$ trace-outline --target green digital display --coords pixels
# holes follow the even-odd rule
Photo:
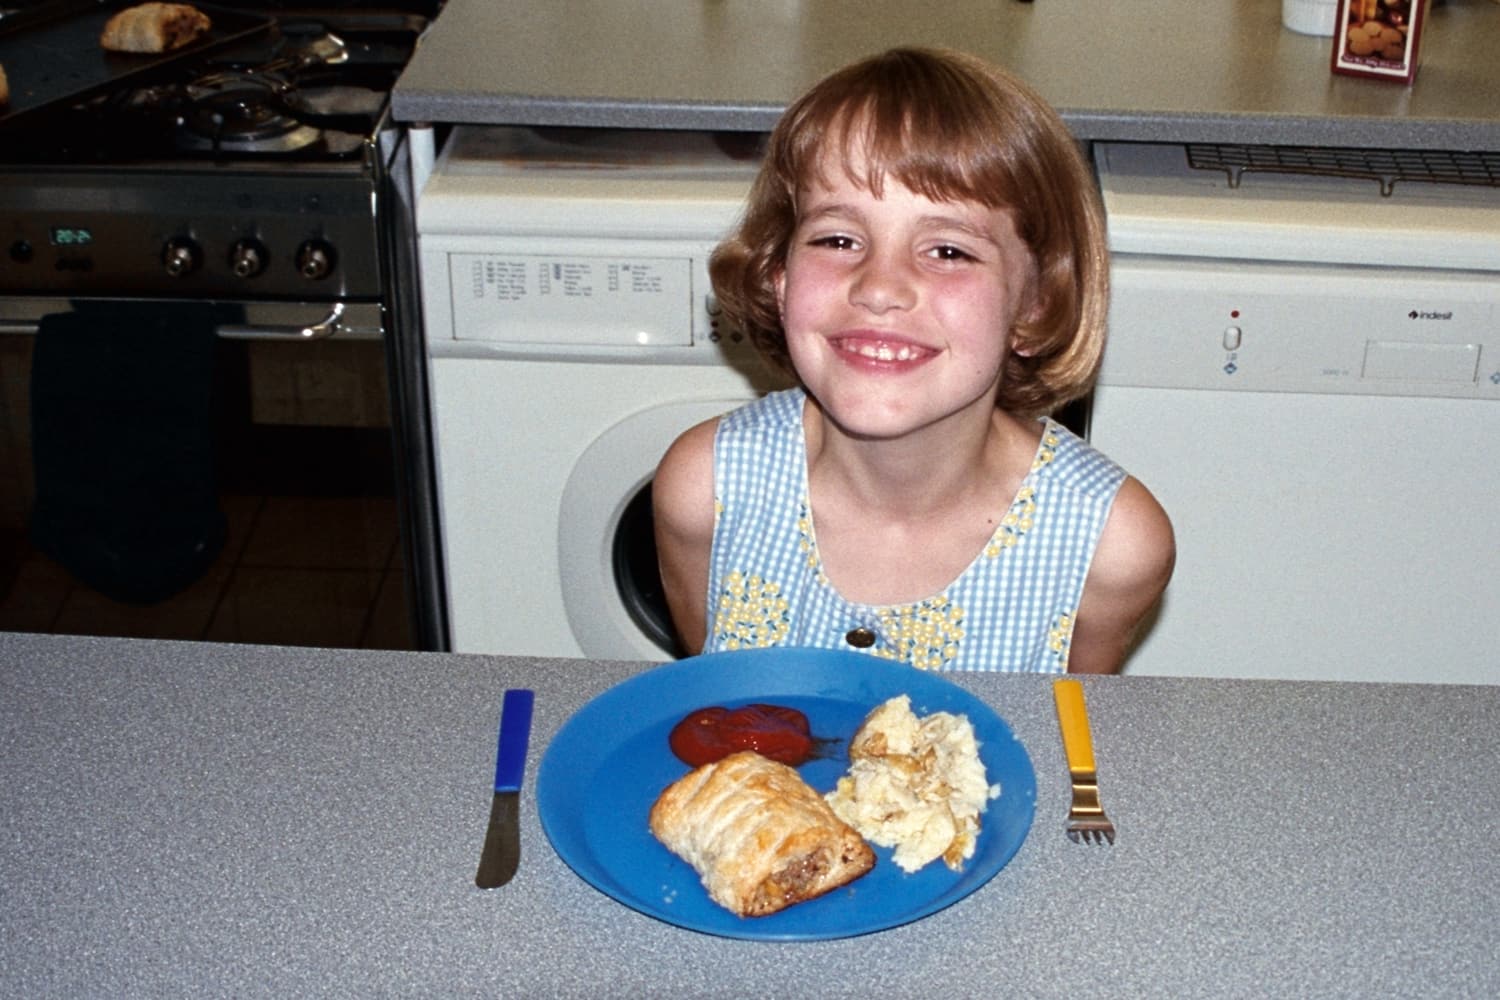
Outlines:
[[[65,247],[87,246],[93,242],[93,235],[91,230],[81,227],[52,227],[51,232],[51,242],[54,246]]]

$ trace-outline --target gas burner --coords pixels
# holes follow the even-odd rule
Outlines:
[[[199,79],[187,87],[191,102],[180,114],[180,146],[185,149],[206,151],[287,153],[306,148],[317,142],[323,133],[320,129],[301,121],[285,111],[284,96],[292,85],[280,76],[257,73],[223,73]]]

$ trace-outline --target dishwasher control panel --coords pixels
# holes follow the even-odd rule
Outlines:
[[[1100,384],[1211,390],[1359,394],[1500,399],[1500,285],[1495,275],[1156,257],[1114,256],[1109,333]]]

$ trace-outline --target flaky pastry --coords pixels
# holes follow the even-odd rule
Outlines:
[[[874,852],[857,833],[841,820],[793,768],[745,750],[696,769],[664,790],[650,812],[650,830],[667,848],[692,865],[714,902],[741,916],[764,916],[845,885],[869,871],[875,863]]]

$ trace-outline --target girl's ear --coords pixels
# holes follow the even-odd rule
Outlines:
[[[1022,357],[1030,357],[1035,354],[1035,348],[1030,345],[1027,336],[1027,328],[1019,325],[1012,328],[1010,349],[1013,354]]]
[[[1034,328],[1046,313],[1045,304],[1035,282],[1029,295],[1030,300],[1025,309],[1020,312],[1012,323],[1010,334],[1010,351],[1018,356],[1027,357],[1033,356],[1038,351],[1033,341],[1035,335]]]

